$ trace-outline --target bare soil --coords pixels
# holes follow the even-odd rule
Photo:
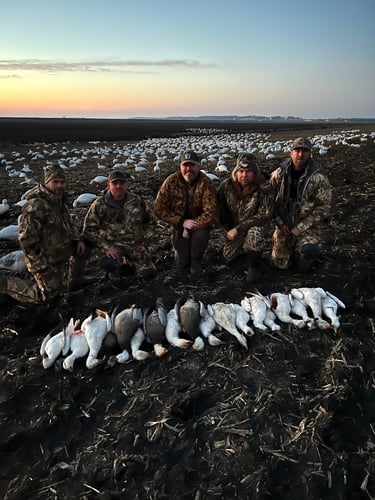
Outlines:
[[[220,255],[221,228],[214,229],[201,277],[175,275],[168,236],[162,223],[155,226],[155,258],[158,276],[146,282],[130,276],[120,280],[101,280],[93,260],[88,263],[88,275],[99,277],[95,284],[71,295],[68,309],[24,306],[5,298],[0,303],[0,497],[8,499],[176,499],[333,499],[370,499],[375,497],[375,355],[374,250],[375,144],[369,140],[358,148],[332,146],[327,155],[317,158],[334,187],[334,204],[327,232],[327,243],[317,268],[309,275],[272,270],[265,264],[259,290],[265,294],[301,286],[320,286],[338,296],[347,306],[341,313],[340,331],[301,330],[283,325],[281,332],[258,332],[248,340],[247,351],[225,332],[217,334],[225,341],[220,347],[207,346],[201,353],[169,346],[166,356],[107,368],[105,363],[90,372],[82,360],[77,360],[73,374],[63,370],[59,362],[51,369],[43,370],[39,349],[43,337],[59,323],[59,312],[84,319],[95,306],[109,310],[112,306],[127,307],[134,303],[146,308],[161,295],[169,310],[186,289],[204,302],[239,302],[248,289],[242,260],[227,267]],[[150,206],[163,179],[176,168],[171,159],[160,173],[140,174],[131,189],[144,195]],[[71,200],[88,189],[88,181],[97,173],[93,159],[77,167],[68,187]],[[15,204],[26,189],[0,169],[1,197]],[[34,144],[3,145],[0,152],[7,156],[14,150],[24,155]],[[295,137],[297,130],[278,129],[273,124],[272,139]],[[0,227],[15,222],[21,209],[12,205],[9,215],[0,220]],[[260,156],[262,167],[270,174],[284,156],[268,161]],[[17,243],[0,241],[0,255],[17,248]],[[82,222],[86,207],[71,210],[78,223]],[[61,135],[54,134],[56,157],[62,152]],[[87,142],[76,142],[74,148],[90,147]],[[374,126],[361,125],[356,128],[369,132]],[[146,124],[138,139],[148,135]],[[316,130],[303,131],[307,135],[320,133]]]

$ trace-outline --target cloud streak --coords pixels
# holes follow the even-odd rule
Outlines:
[[[195,60],[173,59],[168,59],[156,61],[138,60],[103,60],[81,61],[55,61],[35,59],[26,59],[10,60],[0,60],[0,71],[36,71],[49,73],[81,71],[82,72],[122,72],[128,68],[153,68],[166,69],[170,68],[177,69],[213,69],[219,66],[216,64],[205,64]]]

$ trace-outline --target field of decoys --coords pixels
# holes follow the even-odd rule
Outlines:
[[[313,142],[313,155],[333,185],[334,202],[326,230],[326,245],[317,267],[308,276],[294,271],[276,271],[267,265],[270,249],[263,254],[262,278],[255,289],[247,285],[245,259],[228,265],[221,256],[223,232],[218,224],[213,230],[201,276],[182,276],[175,272],[167,225],[155,219],[152,251],[158,274],[148,281],[132,275],[111,279],[98,271],[95,253],[87,263],[87,274],[95,284],[65,296],[53,307],[23,305],[0,295],[1,388],[0,392],[1,496],[5,498],[185,498],[320,499],[375,498],[375,324],[374,271],[375,125],[362,123],[303,127],[268,125],[253,130],[249,124],[240,130],[217,124],[201,128],[198,122],[177,133],[147,133],[147,120],[137,137],[74,140],[24,141],[0,143],[0,273],[25,275],[24,256],[17,242],[18,221],[27,191],[42,179],[43,167],[54,161],[66,170],[69,202],[74,220],[80,226],[89,205],[104,190],[110,170],[121,169],[133,175],[130,189],[142,195],[149,209],[164,178],[178,168],[178,156],[186,149],[194,149],[202,159],[202,168],[216,185],[229,174],[239,152],[253,152],[268,175],[287,157],[292,140],[302,134]]]

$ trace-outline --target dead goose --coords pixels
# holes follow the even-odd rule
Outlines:
[[[217,324],[230,334],[233,335],[244,348],[248,349],[246,338],[238,329],[239,328],[238,323],[240,323],[242,327],[246,328],[247,332],[251,335],[254,333],[247,323],[250,319],[249,315],[241,306],[232,303],[228,304],[221,302],[210,304],[207,307],[209,314],[211,314]],[[236,319],[239,314],[240,321]]]
[[[143,330],[146,336],[146,338],[153,346],[156,357],[160,357],[167,353],[168,351],[162,344],[165,337],[165,330],[167,322],[167,312],[162,300],[159,296],[156,301],[155,305],[149,308],[143,315]]]
[[[272,309],[276,315],[279,320],[284,323],[291,324],[299,328],[305,328],[305,323],[302,319],[298,319],[292,318],[290,314],[292,306],[291,303],[291,298],[289,294],[277,293],[273,293],[268,297],[270,297]]]
[[[336,334],[341,325],[340,320],[337,314],[338,308],[346,309],[346,307],[343,302],[328,291],[326,291],[326,296],[322,298],[322,311],[325,316],[329,319],[334,330]]]
[[[292,289],[290,293],[292,297],[293,297],[301,301],[305,306],[310,307],[313,315],[313,318],[318,328],[326,330],[331,328],[330,324],[322,318],[322,298],[326,296],[325,291],[319,287],[315,288],[301,287]]]
[[[68,353],[70,344],[70,338],[74,330],[74,321],[72,317],[67,326],[64,326],[63,330],[52,336],[50,332],[43,340],[40,349],[40,353],[42,357],[42,363],[44,368],[46,369],[52,366],[55,361],[61,354],[64,356]]]
[[[138,360],[145,359],[148,357],[148,352],[138,350],[144,339],[144,334],[137,350],[134,346],[138,342],[141,335],[138,331],[140,327],[143,318],[141,309],[135,304],[134,304],[128,308],[124,309],[114,316],[113,325],[113,329],[119,346],[122,352],[111,358],[108,364],[112,365],[117,362],[120,363],[126,363],[130,358],[130,353],[134,351],[133,357]],[[137,332],[137,338],[133,343],[133,348],[131,345],[131,341]]]
[[[209,345],[214,346],[220,345],[224,342],[211,333],[214,331],[221,328],[215,321],[213,317],[209,312],[206,306],[200,301],[201,307],[200,313],[201,317],[199,327],[201,334],[202,332],[203,337],[207,339]]]
[[[170,345],[181,348],[186,348],[192,345],[192,341],[182,338],[179,336],[182,330],[181,325],[179,321],[179,315],[178,313],[179,305],[177,302],[173,308],[167,314],[167,322],[165,330],[165,335],[166,339]]]
[[[185,294],[179,301],[178,316],[182,331],[188,335],[192,339],[193,343],[192,348],[199,351],[204,348],[204,341],[200,335],[201,309],[201,305],[199,301],[192,297],[187,297],[187,299]]]
[[[241,305],[250,315],[252,321],[255,328],[262,330],[266,330],[271,329],[272,331],[276,331],[281,329],[280,325],[275,322],[276,316],[273,312],[271,308],[271,302],[269,297],[264,296],[258,291],[256,292],[248,292],[245,297],[241,301]]]
[[[68,371],[72,372],[74,367],[74,363],[76,359],[81,358],[85,356],[89,353],[89,345],[86,338],[85,334],[81,328],[77,328],[79,324],[78,320],[75,324],[74,330],[71,334],[70,339],[70,349],[71,353],[64,359],[63,364],[63,368]]]
[[[82,331],[84,332],[89,348],[89,353],[86,362],[86,368],[91,369],[99,365],[101,362],[97,357],[101,348],[105,336],[111,329],[111,320],[108,313],[99,309],[95,309],[95,311],[87,318],[82,322]]]

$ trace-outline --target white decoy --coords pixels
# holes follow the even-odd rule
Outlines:
[[[98,175],[89,182],[90,185],[95,184],[102,184],[107,183],[108,179],[108,177],[103,175]]]
[[[143,315],[143,330],[146,336],[146,338],[153,346],[156,357],[160,357],[167,353],[168,351],[162,344],[165,337],[165,330],[167,322],[167,312],[161,297],[158,297],[154,306],[150,307]]]
[[[291,296],[299,300],[312,310],[313,318],[318,328],[326,330],[331,328],[330,324],[322,318],[322,298],[326,296],[325,292],[322,288],[318,287],[314,288],[303,287],[299,288],[295,288],[290,291]]]
[[[64,356],[68,353],[70,344],[70,337],[74,331],[74,321],[72,317],[67,326],[64,326],[63,330],[53,336],[52,337],[50,332],[43,340],[40,349],[40,353],[42,357],[42,363],[44,368],[46,369],[52,366],[55,361],[61,354]]]
[[[18,238],[18,234],[19,226],[14,224],[12,224],[5,227],[0,230],[0,240],[15,241],[17,241]]]
[[[328,291],[326,291],[326,296],[322,298],[322,311],[324,315],[329,319],[334,330],[336,334],[341,325],[340,320],[337,314],[338,308],[346,309],[346,305],[339,299]]]
[[[111,329],[111,320],[108,313],[99,309],[95,309],[93,313],[83,321],[81,329],[82,329],[86,337],[89,347],[89,354],[86,361],[86,367],[91,369],[99,365],[101,362],[97,357],[101,348],[105,336]]]
[[[0,202],[0,215],[3,215],[8,212],[10,208],[8,203],[7,200],[8,199],[3,199],[1,204]]]
[[[227,332],[235,337],[242,346],[246,349],[248,348],[246,339],[244,335],[239,331],[236,323],[237,313],[237,309],[232,303],[228,304],[221,302],[213,304],[208,304],[207,307],[208,312],[212,315],[216,323],[221,327]]]
[[[300,320],[290,317],[291,309],[291,298],[289,294],[277,293],[271,293],[270,297],[272,309],[276,315],[279,320],[284,323],[291,324],[299,328],[305,328],[305,323],[301,318]]]
[[[25,259],[25,253],[21,250],[16,250],[11,252],[0,257],[0,269],[5,269],[14,273],[19,274],[24,274],[27,270]]]
[[[181,348],[186,348],[192,345],[193,342],[187,339],[181,338],[179,336],[182,330],[181,323],[180,325],[178,312],[179,306],[177,302],[173,308],[167,314],[167,322],[165,331],[165,335],[166,339],[170,345]]]
[[[98,197],[96,194],[90,193],[82,193],[74,200],[72,205],[74,209],[75,208],[79,205],[86,205],[90,204]]]
[[[79,322],[76,322],[74,330],[70,337],[70,349],[71,353],[64,359],[63,364],[63,368],[68,371],[72,372],[74,367],[74,363],[76,359],[81,358],[85,356],[89,353],[89,346],[85,334],[81,328],[77,329]]]

